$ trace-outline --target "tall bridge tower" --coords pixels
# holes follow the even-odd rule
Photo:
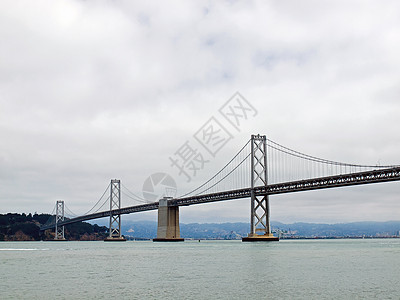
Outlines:
[[[56,203],[56,208],[55,227],[55,236],[54,240],[60,241],[64,241],[65,240],[64,231],[64,226],[58,226],[58,223],[64,221],[64,201],[62,200],[57,200]]]
[[[241,239],[243,241],[278,241],[279,237],[274,237],[272,233],[271,234],[270,219],[269,195],[256,195],[254,188],[258,186],[268,186],[267,158],[266,136],[256,135],[252,135],[251,138],[251,193],[251,209],[250,232],[248,236]]]
[[[121,236],[121,216],[119,212],[117,213],[113,210],[120,210],[121,206],[121,197],[120,180],[112,179],[110,186],[110,213],[109,232],[109,236],[104,241],[126,241],[126,239]]]

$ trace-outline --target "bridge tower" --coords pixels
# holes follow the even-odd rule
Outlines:
[[[54,240],[59,241],[63,241],[65,240],[64,233],[64,226],[58,226],[58,223],[64,221],[64,201],[62,200],[57,200],[56,203],[56,208],[55,227],[55,236]]]
[[[112,179],[110,186],[110,213],[109,232],[109,236],[104,241],[126,241],[126,239],[121,236],[121,217],[119,213],[114,212],[114,210],[120,210],[121,206],[121,199],[120,180]]]
[[[262,185],[267,186],[268,182],[267,169],[267,158],[266,135],[252,135],[251,138],[251,219],[250,221],[251,225],[250,232],[247,237],[242,238],[242,241],[278,241],[279,237],[274,237],[271,232],[270,223],[270,218],[269,195],[255,195],[254,187]]]

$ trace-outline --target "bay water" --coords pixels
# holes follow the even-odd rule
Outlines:
[[[267,242],[247,243],[239,241],[188,241],[176,243],[155,243],[148,241],[108,242],[0,242],[0,299],[400,299],[400,239],[378,239],[352,240],[341,239],[339,240],[282,240],[278,242]]]

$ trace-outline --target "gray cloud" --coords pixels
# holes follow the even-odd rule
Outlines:
[[[129,1],[40,1],[4,1],[0,13],[0,188],[0,212],[50,212],[57,199],[64,199],[71,210],[82,214],[97,201],[111,178],[120,178],[126,186],[139,193],[146,177],[155,172],[164,171],[174,176],[181,191],[190,190],[219,170],[253,133],[261,133],[280,143],[309,154],[335,160],[365,164],[399,164],[398,153],[400,142],[398,133],[400,60],[399,5],[395,0],[382,3],[371,1],[337,1],[329,3],[316,1],[278,1],[169,3]],[[272,197],[272,219],[287,221],[334,221],[399,219],[393,212],[399,211],[397,182],[372,187],[340,189]],[[170,164],[168,158],[206,122],[235,91],[240,91],[257,109],[259,114],[244,125],[239,133],[233,130],[234,138],[188,186],[185,181]],[[249,220],[248,201],[242,200],[183,209],[181,219],[187,221]],[[151,213],[136,218],[154,218]]]

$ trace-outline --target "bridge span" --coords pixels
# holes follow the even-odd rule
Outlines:
[[[250,141],[250,154],[241,156],[245,158],[239,158],[238,166],[232,167],[232,171],[226,171],[227,175],[221,176],[221,180],[214,182],[215,176],[194,191],[194,195],[187,194],[178,198],[170,198],[166,197],[156,202],[120,208],[120,180],[112,180],[110,186],[110,210],[88,214],[68,219],[64,218],[64,208],[58,210],[54,223],[42,226],[41,230],[56,228],[56,232],[66,225],[110,216],[110,235],[108,240],[122,240],[120,215],[153,210],[158,210],[158,228],[156,241],[181,241],[179,227],[179,207],[205,203],[247,198],[251,198],[251,226],[249,236],[242,239],[246,241],[274,241],[279,239],[271,234],[270,223],[269,196],[279,194],[358,185],[396,181],[400,181],[400,166],[366,166],[350,164],[344,164],[332,161],[320,159],[295,151],[268,140],[271,148],[306,160],[324,164],[324,167],[330,166],[330,173],[334,169],[342,174],[318,177],[274,183],[268,183],[267,162],[267,140],[265,136],[253,135]],[[242,165],[246,160],[250,160],[250,187],[211,192],[221,181],[227,178]],[[63,239],[63,230],[61,235],[57,234],[56,238]],[[364,169],[369,168],[369,170],[363,171],[353,171]],[[304,167],[304,162],[302,167],[310,170],[309,166]],[[62,201],[57,201],[58,206]],[[234,160],[230,161],[225,168]]]

